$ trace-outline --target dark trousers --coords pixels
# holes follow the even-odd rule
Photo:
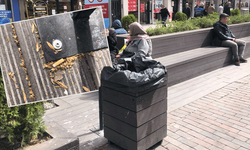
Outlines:
[[[166,25],[166,21],[168,20],[168,16],[166,17],[162,17],[162,23],[165,27]]]
[[[233,40],[228,40],[222,41],[222,46],[227,47],[231,47],[234,58],[234,60],[238,61],[239,59],[243,58],[244,51],[246,46],[246,42],[242,40],[238,39],[236,39],[236,42],[232,41]]]

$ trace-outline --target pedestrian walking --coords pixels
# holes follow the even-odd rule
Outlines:
[[[169,19],[167,18],[171,16],[170,15],[168,10],[163,4],[162,6],[162,10],[161,8],[160,13],[162,18],[162,22],[164,25],[165,27],[166,25],[166,23],[165,22]]]
[[[215,10],[214,6],[213,5],[212,3],[208,8],[207,13],[208,11],[208,15],[213,14]]]
[[[190,8],[188,3],[186,3],[184,9],[183,10],[183,14],[184,12],[187,16],[187,21],[189,19],[190,15]]]
[[[224,7],[223,13],[225,13],[230,16],[231,15],[230,10],[231,2],[227,2]]]
[[[205,12],[204,5],[204,4],[205,3],[201,2],[198,8],[195,9],[194,17],[203,17]]]
[[[224,10],[223,5],[224,4],[220,4],[218,10],[219,17],[221,13],[222,15],[223,11],[223,8]]]

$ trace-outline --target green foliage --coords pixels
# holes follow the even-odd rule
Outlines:
[[[240,16],[241,14],[240,10],[237,8],[238,9],[234,9],[230,11],[232,16]]]
[[[173,31],[174,32],[178,32],[190,30],[199,29],[199,27],[194,25],[193,25],[191,21],[175,21],[177,22],[173,22],[173,27],[172,25]]]
[[[137,22],[137,18],[134,18],[136,17],[132,14],[129,14],[131,15],[123,16],[121,20],[122,26],[124,29],[128,31],[129,27],[130,24],[134,22]]]
[[[219,14],[215,12],[212,14],[211,14],[207,17],[201,17],[203,18],[197,17],[188,20],[182,21],[174,21],[171,23],[168,22],[166,27],[163,27],[162,24],[158,25],[154,28],[151,28],[146,30],[149,36],[155,35],[159,35],[169,33],[185,31],[189,30],[193,30],[203,28],[213,27],[213,24],[217,21],[219,20]],[[249,13],[244,14],[246,15],[232,16],[230,16],[227,23],[228,25],[232,24],[236,24],[246,22],[250,22],[250,17]]]
[[[4,88],[2,76],[0,74],[0,133],[3,134],[8,137],[9,141],[12,145],[21,145],[21,148],[33,138],[36,138],[38,134],[43,135],[41,134],[45,132],[45,128],[44,123],[42,117],[44,115],[45,111],[42,105],[42,102],[24,105],[20,106],[12,107],[8,107],[6,102],[7,102],[5,94],[5,90]]]
[[[235,24],[245,22],[243,17],[236,16],[232,16],[229,18],[232,24]]]
[[[219,14],[217,12],[213,12],[213,14],[209,14],[208,19],[212,19],[217,21],[218,19],[219,21]]]
[[[181,12],[177,12],[175,15],[175,20],[178,21],[183,21],[187,20],[187,15],[186,14]]]
[[[219,21],[212,18],[213,19],[209,19],[209,17],[203,17],[201,18],[194,18],[197,20],[192,20],[192,21],[194,25],[199,27],[202,28],[212,27],[214,22]]]
[[[245,13],[247,14],[241,15],[244,21],[246,22],[250,22],[250,17],[249,13]]]

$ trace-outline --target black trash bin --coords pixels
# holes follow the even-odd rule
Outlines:
[[[155,61],[162,70],[156,70],[160,68],[153,67],[136,73],[132,71],[120,71],[110,68],[105,68],[102,72],[100,92],[100,102],[104,116],[104,137],[113,143],[127,150],[145,150],[149,148],[162,140],[167,134],[167,73],[164,67],[160,63]],[[148,79],[148,74],[151,74],[149,78]]]

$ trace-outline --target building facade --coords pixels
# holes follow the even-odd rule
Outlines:
[[[220,4],[230,1],[231,3],[231,9],[241,7],[241,11],[244,12],[249,11],[249,5],[250,0],[0,0],[0,24],[2,20],[7,20],[4,18],[8,18],[12,21],[16,21],[49,15],[51,15],[87,8],[98,6],[102,6],[103,10],[105,25],[106,27],[110,27],[112,23],[115,19],[120,19],[124,16],[132,14],[136,17],[141,24],[151,24],[156,22],[156,20],[162,20],[159,13],[162,5],[165,5],[171,14],[170,21],[174,19],[175,14],[182,11],[186,3],[188,3],[191,10],[191,17],[195,16],[194,15],[194,10],[196,6],[203,2],[206,8],[211,4],[214,4],[216,12]]]

